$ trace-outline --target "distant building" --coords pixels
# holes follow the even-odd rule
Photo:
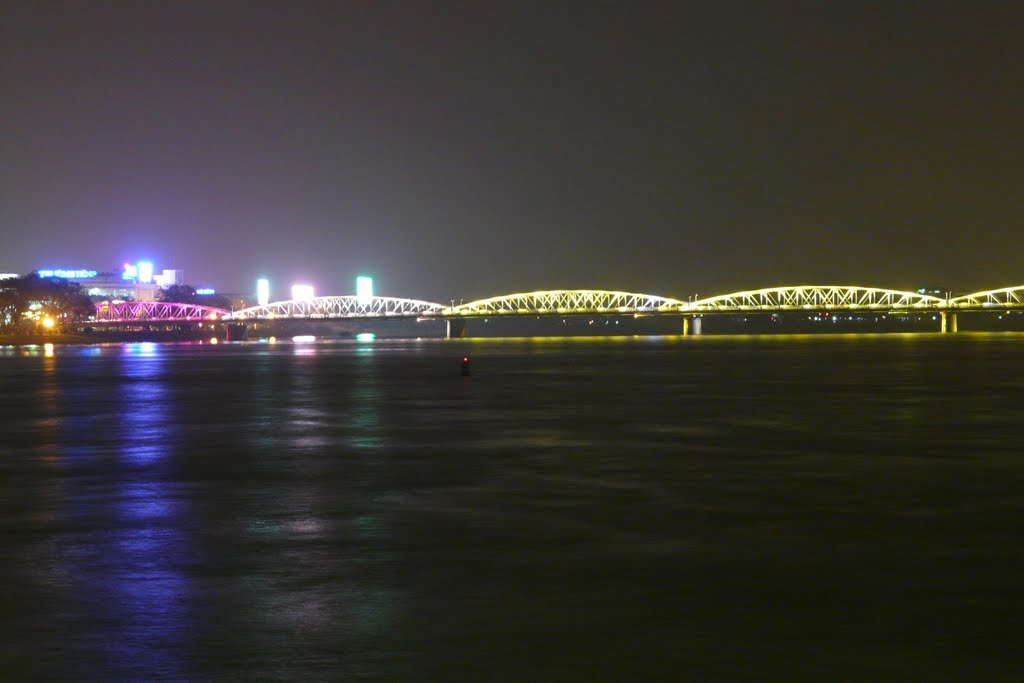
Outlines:
[[[158,274],[154,272],[151,263],[141,262],[136,264],[125,264],[122,271],[99,272],[92,270],[41,269],[36,271],[40,277],[54,277],[76,282],[82,286],[88,296],[95,300],[156,301],[158,291],[173,285],[183,284],[183,270],[164,270]]]

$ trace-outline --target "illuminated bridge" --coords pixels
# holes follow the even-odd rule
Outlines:
[[[227,310],[187,303],[147,302],[129,301],[131,302],[104,302],[96,305],[96,311],[93,323],[164,322],[193,322],[216,321],[230,314]]]
[[[388,319],[445,320],[448,324],[448,336],[465,336],[468,319],[587,315],[592,316],[676,316],[683,320],[683,334],[700,333],[700,317],[721,314],[758,313],[784,314],[816,311],[835,312],[929,313],[940,315],[943,332],[956,332],[958,312],[1024,310],[1024,285],[945,298],[922,293],[863,286],[805,285],[748,290],[686,301],[652,294],[587,289],[538,291],[508,294],[450,306],[425,300],[390,297],[329,296],[276,302],[234,311],[187,304],[152,302],[99,303],[94,322],[114,324],[149,323],[212,323],[241,325],[278,320],[331,320]]]

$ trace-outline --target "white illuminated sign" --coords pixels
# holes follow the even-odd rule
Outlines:
[[[291,286],[292,300],[306,300],[314,298],[314,289],[312,285],[296,284]]]
[[[147,284],[152,283],[153,277],[153,263],[146,261],[140,261],[137,265],[138,280],[140,283]]]
[[[39,277],[44,278],[80,279],[91,278],[97,276],[97,271],[80,269],[76,270],[53,269],[37,270]]]

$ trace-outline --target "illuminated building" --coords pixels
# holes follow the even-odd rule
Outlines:
[[[373,298],[373,278],[366,276],[358,276],[356,282],[357,300],[360,306],[369,306]]]
[[[183,283],[183,270],[166,270],[156,273],[151,262],[140,262],[136,264],[125,263],[121,272],[99,272],[95,270],[48,268],[35,271],[41,277],[54,277],[76,282],[85,290],[86,294],[94,299],[115,300],[155,301],[158,290]]]

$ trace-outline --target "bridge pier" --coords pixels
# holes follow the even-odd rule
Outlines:
[[[465,338],[467,335],[467,320],[463,319],[450,319],[446,319],[446,338],[450,339],[457,338]]]
[[[683,317],[683,336],[701,335],[702,329],[701,317],[694,315],[688,315]]]
[[[946,311],[942,311],[941,314],[941,328],[940,326],[941,333],[956,333],[958,330],[957,316],[956,312]]]
[[[225,341],[242,341],[245,339],[248,325],[243,323],[229,323],[223,325]]]

